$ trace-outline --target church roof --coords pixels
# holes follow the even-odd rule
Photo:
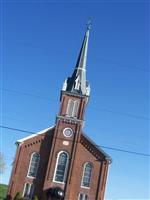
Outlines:
[[[110,163],[112,162],[112,158],[101,148],[90,138],[84,133],[82,132],[81,136],[81,140],[80,141],[82,145],[83,143],[83,146],[89,150],[97,159],[97,160],[101,160],[103,159],[108,160],[109,164]],[[16,144],[20,144],[24,142],[29,139],[33,138],[39,135],[46,133],[55,128],[55,126],[54,126],[47,128],[40,131],[34,134],[32,134],[19,140],[17,140]]]
[[[102,156],[103,154],[103,156],[106,161],[107,159],[110,164],[112,162],[112,158],[106,153],[105,152],[102,148],[99,147],[101,146],[99,146],[90,138],[84,133],[82,133],[82,135],[81,142],[83,140],[87,140],[88,143],[85,145],[86,147],[90,146],[93,147],[88,149],[91,151],[94,155],[95,153],[95,157],[96,156],[98,160],[101,160],[101,156],[98,155],[97,151],[97,149]]]
[[[54,126],[47,128],[40,131],[34,134],[32,134],[28,136],[16,141],[17,144],[22,143],[25,141],[34,137],[42,134],[45,133],[54,128]]]

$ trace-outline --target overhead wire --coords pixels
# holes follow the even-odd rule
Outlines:
[[[150,120],[150,118],[146,117],[147,116],[142,116],[129,113],[127,113],[116,111],[110,109],[104,108],[99,108],[94,106],[90,106],[88,109],[99,111],[99,110],[104,112],[108,112],[114,114],[120,115],[132,118],[140,119],[145,120]],[[43,97],[39,95],[35,95],[30,93],[17,91],[16,90],[6,89],[0,89],[7,92],[9,92],[14,93],[22,95],[29,96],[41,99],[48,101],[54,101],[52,102],[56,101],[54,102],[58,101],[54,98]]]
[[[115,151],[119,151],[120,152],[132,154],[141,156],[150,157],[150,154],[143,153],[135,151],[127,150],[113,147],[100,145],[95,145],[93,146],[103,148]],[[36,134],[36,133],[31,131],[15,128],[13,127],[0,125],[0,128],[6,129],[8,130],[21,132],[23,133]]]
[[[148,120],[150,119],[143,116],[140,116],[127,113],[117,112],[113,111],[109,109],[104,108],[100,108],[92,107],[93,108],[88,108],[90,109],[98,111],[99,110],[106,112],[109,112],[115,114],[122,115],[128,117],[132,117],[137,119],[141,119]],[[37,95],[31,94],[26,92],[22,92],[14,90],[6,89],[2,89],[7,92],[12,92],[18,94],[29,96],[42,99],[48,101],[56,101],[56,99],[52,99],[50,98],[44,97]],[[30,131],[23,130],[10,127],[8,127],[0,126],[2,128],[6,128],[10,130],[18,131],[26,133],[34,134],[36,134]],[[122,150],[112,147],[109,147],[101,146],[99,147],[115,150],[122,151]],[[132,151],[123,150],[123,153],[124,152],[128,153],[132,153]],[[137,152],[133,152],[138,155],[139,153]],[[147,154],[142,154],[145,155]]]
[[[138,66],[128,64],[124,64],[117,61],[110,60],[110,59],[101,58],[99,59],[103,62],[109,63],[115,65],[116,68],[123,68],[132,69],[139,70],[145,72],[149,72],[149,69],[144,67],[145,68],[142,68]]]

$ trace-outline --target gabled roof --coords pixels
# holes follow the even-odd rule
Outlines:
[[[82,136],[84,140],[88,142],[88,145],[85,146],[90,146],[94,148],[95,150],[95,155],[97,155],[97,150],[102,156],[103,154],[104,159],[109,161],[110,164],[112,162],[112,158],[106,153],[105,152],[104,150],[97,145],[96,144],[95,142],[84,133],[82,133],[82,135],[80,136]],[[45,133],[49,131],[50,130],[51,130],[56,126],[52,126],[52,127],[47,128],[36,133],[28,136],[16,141],[16,144],[19,144],[23,143],[27,140],[37,136]],[[92,148],[92,152],[93,154],[93,150]]]
[[[17,144],[23,143],[25,141],[34,137],[45,133],[54,128],[54,126],[47,128],[36,133],[28,136],[16,141]]]
[[[109,161],[110,164],[112,162],[112,158],[101,148],[97,145],[96,144],[95,142],[84,133],[82,133],[83,138],[87,140],[91,145],[92,146],[98,150],[104,157],[105,159]]]

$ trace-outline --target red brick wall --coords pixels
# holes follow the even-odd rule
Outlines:
[[[63,137],[60,130],[60,140],[59,138],[55,145],[56,150],[53,155],[52,164],[51,163],[50,173],[48,173],[48,169],[47,167],[48,163],[48,159],[50,154],[52,138],[49,134],[40,135],[26,141],[21,145],[20,145],[18,149],[18,153],[14,167],[13,175],[10,184],[8,194],[14,197],[17,192],[21,191],[22,193],[25,182],[31,183],[34,182],[35,186],[35,192],[42,200],[47,199],[43,192],[48,190],[50,187],[59,186],[63,189],[66,189],[65,200],[74,200],[78,199],[78,194],[81,192],[88,194],[91,200],[102,200],[104,195],[106,179],[107,175],[107,165],[103,164],[107,162],[103,162],[102,171],[101,168],[102,162],[98,161],[82,144],[76,143],[77,145],[74,157],[73,168],[69,168],[69,172],[72,169],[70,178],[68,178],[66,185],[55,183],[53,181],[53,176],[58,152],[64,150],[68,152],[71,158],[72,146],[73,142],[69,140],[69,145],[65,146],[62,144],[64,140],[67,141],[67,139]],[[42,160],[41,160],[37,176],[37,179],[32,179],[27,177],[27,172],[29,165],[31,154],[34,152],[39,152]],[[93,166],[92,173],[92,177],[90,187],[89,189],[82,188],[81,183],[83,171],[83,167],[86,162],[91,162]],[[101,176],[100,181],[100,185],[98,184],[99,180],[99,175]],[[46,172],[50,175],[46,178]],[[98,191],[98,196],[96,195]],[[17,164],[17,169],[16,167]],[[44,183],[45,180],[45,185]]]
[[[84,138],[81,134],[83,125],[83,119],[87,98],[83,96],[76,96],[63,93],[61,99],[61,105],[59,115],[56,121],[55,129],[50,130],[47,132],[36,136],[27,140],[20,144],[18,148],[8,192],[9,198],[7,199],[12,199],[19,191],[23,192],[24,184],[27,183],[34,183],[35,187],[35,192],[39,197],[40,200],[47,200],[47,191],[52,187],[60,186],[65,192],[65,196],[64,200],[78,200],[78,196],[80,192],[82,193],[88,194],[90,200],[104,200],[104,195],[108,166],[108,162],[103,158],[105,157],[99,150],[92,148],[92,145],[88,139],[86,145],[81,144],[81,135],[84,140]],[[67,175],[66,183],[62,184],[53,182],[53,179],[57,156],[60,151],[66,151],[69,155],[69,167]],[[27,174],[31,156],[33,152],[39,152],[41,158],[36,180],[27,177]],[[67,103],[69,98],[78,99],[80,103],[78,116],[77,120],[71,118],[69,119],[64,117],[66,112],[67,107]],[[86,189],[81,187],[81,183],[83,171],[83,168],[86,161],[92,163],[92,177],[91,181],[90,188]],[[63,130],[68,127],[72,129],[74,134],[70,137],[65,137],[63,134]],[[68,145],[64,145],[64,141],[68,141]],[[87,145],[91,145],[90,149],[85,146]],[[99,159],[97,159],[97,154],[100,154]],[[49,200],[56,200],[50,197]]]
[[[32,181],[35,185],[35,193],[39,196],[41,196],[42,192],[43,185],[45,177],[45,172],[47,168],[47,164],[50,150],[51,149],[51,145],[53,133],[54,130],[49,130],[46,134],[42,134],[27,140],[20,144],[18,148],[16,158],[13,167],[12,175],[9,186],[8,193],[9,198],[11,199],[15,196],[17,192],[23,192],[24,184],[27,183],[32,183]],[[28,170],[31,156],[33,152],[36,152],[40,153],[41,162],[40,162],[37,174],[37,178],[36,179],[32,178],[28,178],[27,175]]]
[[[85,96],[78,96],[80,95],[76,96],[71,94],[66,93],[68,94],[63,93],[61,100],[59,115],[64,116],[66,115],[67,106],[69,99],[76,100],[80,101],[79,102],[79,106],[78,119],[82,120],[84,116],[85,108],[87,100],[87,97]]]

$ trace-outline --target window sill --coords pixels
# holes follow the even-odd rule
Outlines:
[[[91,189],[89,188],[91,187],[81,186],[81,188],[87,189]]]
[[[27,178],[34,179],[36,179],[36,177],[31,176],[27,176]]]
[[[63,184],[64,186],[65,182],[61,182],[53,180],[54,184],[55,183]]]

